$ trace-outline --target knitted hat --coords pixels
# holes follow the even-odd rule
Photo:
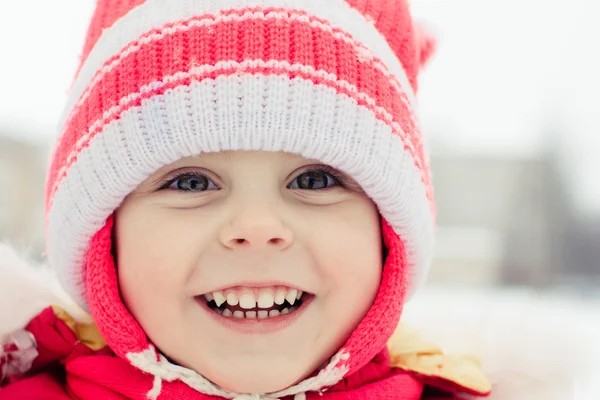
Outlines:
[[[411,18],[405,0],[98,0],[63,120],[62,130],[54,151],[46,191],[47,259],[73,300],[92,313],[111,349],[139,368],[167,380],[175,375],[159,372],[168,362],[158,354],[120,300],[111,247],[112,215],[123,199],[156,170],[181,158],[207,152],[234,150],[284,151],[319,160],[352,176],[379,207],[388,255],[384,267],[381,286],[373,307],[329,367],[337,380],[359,368],[382,349],[398,321],[404,300],[423,281],[431,259],[435,217],[428,162],[415,115],[415,96],[418,72],[431,53],[432,41],[420,33]],[[203,379],[188,372],[179,378],[195,388]]]

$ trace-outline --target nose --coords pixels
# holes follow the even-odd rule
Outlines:
[[[267,207],[247,207],[238,211],[223,228],[220,235],[220,239],[223,245],[231,249],[273,249],[282,250],[288,247],[293,241],[293,232],[283,221],[276,211]]]

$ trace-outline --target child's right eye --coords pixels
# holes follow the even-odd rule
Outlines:
[[[188,192],[200,192],[208,190],[214,190],[219,188],[208,178],[204,175],[198,174],[182,173],[172,179],[160,189],[164,189]]]

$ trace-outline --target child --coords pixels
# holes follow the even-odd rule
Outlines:
[[[5,291],[17,291],[15,282],[28,281],[28,300],[0,324],[3,338],[1,399],[314,399],[418,399],[433,393],[488,395],[491,388],[474,363],[466,359],[445,363],[443,355],[398,326],[403,305],[424,280],[432,253],[435,213],[428,163],[414,111],[418,74],[431,54],[432,42],[411,20],[406,0],[221,0],[98,0],[49,172],[46,205],[47,257],[69,299],[54,285],[51,290],[29,271],[5,268]]]

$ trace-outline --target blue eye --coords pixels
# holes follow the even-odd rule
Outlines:
[[[347,187],[343,177],[338,177],[335,171],[332,167],[323,166],[306,170],[295,178],[288,186],[289,189],[310,190],[321,190],[331,188],[336,186]],[[207,176],[197,172],[185,172],[185,171],[172,178],[161,187],[160,190],[171,190],[175,191],[197,193],[212,190],[219,190],[219,187],[214,184]]]
[[[208,190],[214,190],[219,188],[204,175],[196,174],[184,173],[177,176],[168,182],[163,188],[167,189],[188,192],[200,192]]]
[[[313,190],[317,190],[326,189],[333,186],[339,186],[340,184],[339,180],[333,175],[322,169],[315,169],[313,170],[306,171],[298,176],[294,180],[290,185],[290,189]]]

